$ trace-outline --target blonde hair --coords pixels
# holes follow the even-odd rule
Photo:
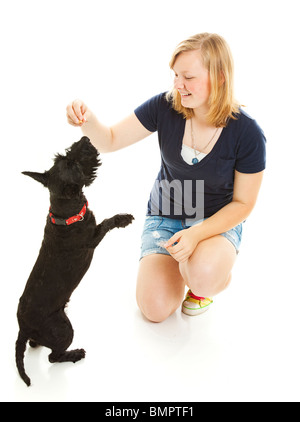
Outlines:
[[[191,37],[179,44],[176,48],[169,64],[172,70],[178,56],[183,52],[195,50],[198,50],[202,57],[203,64],[208,71],[210,78],[211,90],[209,100],[209,111],[206,117],[207,123],[219,127],[225,127],[230,118],[236,119],[235,114],[239,113],[240,104],[237,103],[234,98],[233,75],[234,71],[233,66],[233,60],[229,46],[223,38],[216,34],[202,33]],[[177,89],[173,88],[166,94],[167,100],[171,102],[173,107],[178,113],[183,114],[184,118],[189,119],[194,115],[193,109],[182,106],[181,101],[181,97]]]

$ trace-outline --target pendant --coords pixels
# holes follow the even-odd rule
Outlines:
[[[199,161],[196,157],[192,159],[192,164],[194,165],[198,163]]]

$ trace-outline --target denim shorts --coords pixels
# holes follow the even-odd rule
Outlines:
[[[141,247],[141,254],[140,259],[151,254],[161,254],[170,255],[163,245],[176,233],[181,230],[186,229],[205,220],[196,221],[194,224],[186,224],[186,220],[180,220],[157,216],[147,216],[141,238],[142,242]],[[241,242],[242,234],[242,223],[222,234],[220,234],[231,242],[235,248],[238,255]]]

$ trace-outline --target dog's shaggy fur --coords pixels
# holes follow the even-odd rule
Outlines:
[[[44,237],[39,255],[27,282],[24,292],[20,299],[17,315],[20,329],[16,345],[16,363],[20,376],[29,387],[30,381],[24,370],[24,356],[27,340],[32,347],[40,345],[50,348],[52,352],[49,356],[49,362],[76,362],[85,357],[85,351],[81,349],[66,351],[73,341],[73,329],[64,309],[72,293],[76,288],[90,266],[95,249],[108,231],[116,227],[125,227],[132,222],[134,216],[127,214],[118,214],[97,225],[93,213],[87,208],[83,220],[70,225],[57,225],[53,223],[48,215],[44,233]],[[26,172],[22,173],[33,178],[49,189],[52,215],[61,222],[79,213],[87,201],[82,191],[83,186],[89,186],[94,180],[96,176],[96,171],[100,164],[97,151],[92,145],[87,137],[83,137],[80,141],[75,143],[66,151],[66,155],[56,155],[53,168],[43,173]]]

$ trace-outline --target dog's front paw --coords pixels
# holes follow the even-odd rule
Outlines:
[[[123,228],[130,224],[131,224],[134,219],[134,217],[130,214],[119,214],[115,216],[115,226],[119,228]]]

